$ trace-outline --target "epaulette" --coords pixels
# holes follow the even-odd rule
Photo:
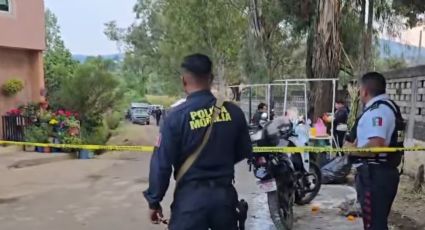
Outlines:
[[[374,103],[374,105],[373,103],[369,109],[371,111],[375,109],[378,109],[380,104],[378,103]]]

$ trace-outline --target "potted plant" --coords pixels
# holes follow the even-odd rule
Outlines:
[[[27,127],[24,132],[25,140],[26,142],[35,143],[48,143],[48,138],[49,138],[47,129],[45,127],[34,125],[30,125],[32,126]],[[37,147],[34,149],[38,152],[43,152],[41,153],[49,152],[49,148],[41,147]]]
[[[74,118],[72,118],[68,120],[67,123],[69,129],[68,130],[70,135],[72,136],[76,136],[80,134],[80,121],[79,121]]]
[[[40,123],[48,123],[52,120],[53,116],[54,115],[50,112],[49,111],[45,111],[41,110],[38,115],[38,119]]]
[[[64,144],[77,145],[81,145],[83,142],[81,138],[74,136],[67,136],[63,138],[63,140]],[[77,152],[77,158],[80,159],[90,159],[92,158],[92,154],[90,151],[82,149],[79,149]]]

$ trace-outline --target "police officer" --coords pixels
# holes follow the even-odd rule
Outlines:
[[[197,159],[177,183],[173,203],[171,207],[171,217],[169,225],[169,230],[205,230],[209,229],[228,230],[237,229],[236,207],[238,200],[236,191],[233,186],[234,172],[234,165],[245,158],[251,153],[252,149],[246,120],[241,109],[232,103],[224,103],[220,113],[213,125],[212,131],[208,141]],[[194,54],[184,58],[182,65],[182,81],[184,89],[188,96],[185,102],[171,109],[164,121],[157,147],[151,159],[149,181],[149,188],[143,193],[149,204],[151,221],[157,225],[162,219],[162,209],[160,204],[168,188],[173,167],[175,179],[182,165],[189,156],[201,143],[208,128],[208,125],[216,99],[211,92],[211,87],[213,80],[211,60],[206,56],[201,54]]]
[[[354,166],[357,167],[356,186],[358,197],[362,210],[364,229],[369,230],[384,230],[388,229],[388,216],[390,212],[392,204],[397,193],[399,181],[399,172],[397,167],[400,163],[400,156],[395,153],[360,153],[353,153]],[[361,79],[360,84],[360,98],[364,105],[364,109],[363,113],[357,121],[356,126],[354,131],[356,138],[354,145],[359,148],[388,147],[396,145],[397,139],[396,130],[396,124],[397,118],[401,117],[398,107],[386,94],[386,82],[384,77],[380,74],[375,72],[365,74]]]

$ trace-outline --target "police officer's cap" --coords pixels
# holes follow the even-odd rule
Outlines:
[[[185,57],[181,65],[182,69],[191,73],[196,77],[207,77],[211,74],[212,68],[212,63],[209,57],[205,55],[197,53],[195,54],[189,55]]]

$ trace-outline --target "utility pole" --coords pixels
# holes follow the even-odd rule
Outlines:
[[[422,41],[422,37],[423,29],[420,30],[419,39],[419,44],[418,55],[417,60],[419,65],[420,64],[419,61],[420,63],[421,57]]]

